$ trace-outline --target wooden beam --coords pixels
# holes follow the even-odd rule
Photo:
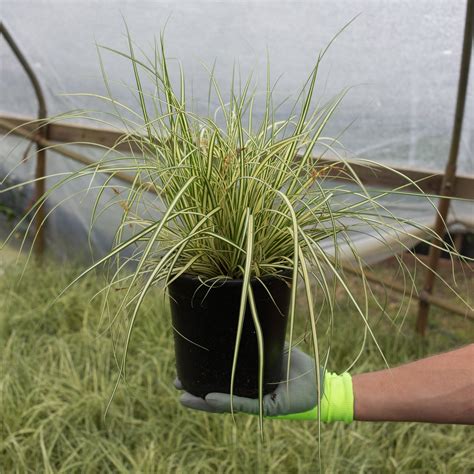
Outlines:
[[[96,144],[108,147],[117,145],[117,149],[121,151],[130,151],[130,143],[122,143],[118,144],[125,136],[125,132],[110,128],[105,128],[91,127],[77,124],[54,122],[49,122],[48,127],[49,139],[54,142],[65,143],[72,143],[74,142]],[[38,133],[44,123],[39,122],[31,117],[12,115],[0,115],[1,122],[7,121],[9,125],[20,128],[24,131],[33,134]]]
[[[404,188],[404,191],[410,191],[419,192],[420,188],[424,193],[431,194],[438,194],[443,178],[443,173],[399,167],[393,167],[394,172],[375,164],[369,167],[362,163],[352,160],[347,160],[354,172],[364,185],[382,188],[394,189],[408,184],[410,182],[402,176],[405,176],[418,185],[410,185]],[[450,197],[469,199],[474,199],[474,176],[458,175],[456,178],[456,189],[451,193]],[[332,166],[328,170],[327,175],[335,179],[347,179],[341,173],[343,166],[337,166],[337,160],[322,158],[319,163],[322,167],[327,166]]]
[[[470,308],[466,306],[461,306],[452,303],[441,297],[435,296],[425,291],[421,291],[420,293],[414,293],[410,296],[421,302],[429,303],[447,311],[451,314],[459,316],[467,320],[474,321],[474,311]],[[367,280],[373,283],[402,294],[407,294],[408,291],[406,286],[395,281],[384,279],[370,271],[364,270],[363,275]],[[352,266],[344,265],[344,270],[357,275],[362,276],[361,270]]]
[[[94,161],[78,153],[68,149],[42,137],[37,133],[31,129],[28,132],[28,128],[19,126],[18,122],[5,120],[0,118],[0,129],[7,130],[16,135],[35,142],[44,147],[53,147],[55,152],[59,153],[75,161],[85,165],[92,165]],[[419,295],[415,294],[412,296],[420,300],[429,302],[453,313],[464,317],[470,320],[474,320],[474,317],[469,309],[461,308],[455,305],[448,303],[441,298],[423,292]],[[388,287],[397,292],[405,293],[405,288],[396,282],[382,281],[379,277],[368,272],[364,272],[366,278],[370,281]],[[122,173],[115,173],[116,178],[129,183],[133,182],[132,176]],[[344,266],[345,270],[359,275],[361,271],[349,266]],[[150,191],[155,192],[151,188]]]
[[[95,164],[96,162],[88,158],[83,155],[51,141],[43,138],[37,133],[30,132],[22,127],[18,128],[13,128],[10,132],[16,135],[35,142],[43,148],[51,148],[53,151],[82,164],[86,166]],[[114,172],[114,177],[125,182],[132,184],[134,180],[132,176],[123,172]],[[12,124],[5,120],[0,119],[0,128],[9,129]],[[150,187],[149,191],[155,193],[154,189]]]
[[[408,181],[397,173],[404,175],[416,183],[423,192],[430,194],[438,194],[443,178],[443,173],[424,170],[417,170],[401,167],[394,167],[395,173],[382,167],[374,165],[369,167],[360,162],[347,160],[351,167],[364,185],[392,189],[406,185]],[[96,144],[111,147],[123,140],[125,132],[107,128],[97,128],[74,124],[51,122],[48,129],[49,138],[52,142],[69,143],[74,142]],[[31,117],[0,115],[0,129],[9,130],[16,128],[31,135],[37,133],[40,124]],[[457,175],[456,180],[456,186],[451,195],[453,197],[468,199],[474,199],[474,176]],[[343,167],[336,159],[322,158],[318,162],[325,175],[333,179],[343,180],[348,178],[343,171]],[[117,145],[116,150],[126,152],[140,152],[139,148],[128,142]],[[416,186],[410,186],[404,190],[416,191]]]

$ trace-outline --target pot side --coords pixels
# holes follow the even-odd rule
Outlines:
[[[242,280],[228,280],[216,283],[211,289],[211,284],[203,285],[196,276],[182,275],[169,285],[169,292],[174,334],[177,375],[186,391],[201,398],[212,392],[230,393],[231,375],[242,288]],[[282,379],[283,353],[291,291],[289,278],[266,276],[259,280],[253,279],[251,283],[264,342],[264,394],[271,393]],[[254,325],[249,305],[247,304],[240,345],[234,384],[234,394],[250,398],[258,398],[258,344]]]

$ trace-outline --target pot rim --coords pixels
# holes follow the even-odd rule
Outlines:
[[[201,275],[192,274],[188,273],[182,273],[175,281],[181,280],[194,281],[198,281],[204,284],[216,282],[222,285],[236,286],[242,284],[243,279],[235,279],[223,277],[216,277],[206,278]],[[252,276],[250,282],[265,281],[274,279],[277,280],[282,280],[286,281],[291,280],[292,271],[288,270],[286,270],[273,274],[267,274],[260,277]]]

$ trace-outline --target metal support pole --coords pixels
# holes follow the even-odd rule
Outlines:
[[[445,196],[451,196],[453,192],[456,176],[456,167],[463,120],[469,73],[470,59],[472,47],[473,33],[474,0],[467,0],[466,16],[464,34],[462,55],[458,88],[457,99],[452,137],[448,161],[445,169],[445,173],[439,194],[441,197],[438,207],[438,211],[434,228],[435,233],[440,236],[444,235],[446,218],[449,210],[450,199]],[[426,332],[430,302],[428,296],[432,295],[435,279],[435,273],[437,269],[440,256],[441,250],[431,246],[427,265],[428,266],[423,289],[420,296],[426,296],[420,300],[418,316],[416,324],[416,331],[423,336]]]
[[[34,89],[38,102],[38,118],[41,122],[47,118],[47,111],[43,92],[40,84],[38,78],[5,26],[3,22],[0,22],[0,35],[3,35],[18,60],[26,73]],[[35,252],[39,257],[43,254],[45,247],[45,240],[44,236],[45,222],[46,211],[43,203],[38,209],[36,213],[35,220],[36,235],[35,236]],[[46,152],[41,145],[37,141],[37,148],[35,177],[36,179],[45,177],[46,172]],[[39,179],[35,184],[34,202],[37,202],[45,192],[45,179]],[[48,139],[48,127],[46,123],[41,123],[38,132],[39,136],[44,139]]]

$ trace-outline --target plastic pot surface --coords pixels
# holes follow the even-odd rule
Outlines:
[[[230,393],[231,374],[238,322],[242,285],[242,280],[229,280],[204,284],[195,276],[183,275],[170,284],[169,291],[174,334],[177,374],[185,390],[197,396],[204,397],[207,393],[215,392]],[[271,393],[282,379],[283,352],[291,291],[289,278],[266,276],[260,280],[254,279],[251,283],[255,299],[258,317],[264,340],[264,393]],[[251,398],[258,398],[258,345],[255,328],[249,305],[247,305],[240,345],[234,384],[234,394]]]

